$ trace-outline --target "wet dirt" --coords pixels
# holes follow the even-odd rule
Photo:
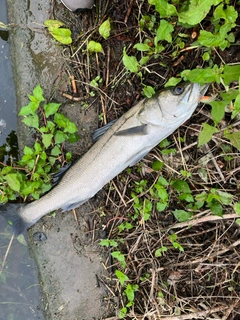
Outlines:
[[[43,295],[43,303],[42,308],[45,314],[46,319],[77,319],[81,320],[100,319],[106,315],[107,310],[103,302],[106,294],[106,290],[100,279],[108,274],[103,265],[104,254],[98,244],[98,235],[95,227],[94,216],[97,206],[97,198],[80,207],[76,213],[77,223],[72,212],[58,213],[56,217],[48,216],[40,220],[29,232],[29,241],[30,249],[38,267],[39,277]],[[63,102],[62,111],[77,125],[81,139],[73,146],[69,147],[77,156],[83,154],[91,145],[91,133],[97,126],[97,107],[93,105],[83,112],[80,103],[73,104],[60,96],[58,89],[65,90],[69,83],[69,78],[62,78],[62,72],[65,61],[62,55],[63,49],[52,39],[43,26],[43,22],[50,18],[53,9],[52,2],[46,1],[39,3],[34,1],[20,0],[16,6],[16,1],[8,0],[8,9],[9,23],[13,24],[10,34],[11,48],[11,54],[16,90],[18,111],[29,102],[27,95],[31,93],[35,86],[40,83],[43,89],[44,95],[47,99]],[[33,134],[23,124],[19,117],[17,130],[20,152],[25,145],[31,146],[34,140]],[[34,234],[39,231],[45,233],[46,241],[35,241]],[[59,6],[59,10],[67,11],[59,1],[54,6]]]

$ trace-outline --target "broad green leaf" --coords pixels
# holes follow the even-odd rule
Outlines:
[[[173,213],[176,219],[180,222],[182,222],[190,220],[193,214],[194,213],[183,210],[174,210]]]
[[[232,65],[234,66],[226,65],[225,64],[224,69],[222,77],[223,77],[224,81],[225,84],[228,85],[232,82],[235,81],[239,81],[240,75],[240,64],[236,65]]]
[[[123,286],[125,282],[129,280],[128,276],[126,275],[122,272],[118,270],[116,270],[115,273],[117,277],[118,278],[121,285]]]
[[[210,32],[204,30],[200,30],[200,34],[197,40],[201,45],[208,47],[215,47],[219,46],[224,42],[225,34],[221,33],[223,34],[216,33],[218,34],[212,34],[214,33]]]
[[[51,115],[55,114],[55,112],[56,114],[58,110],[61,105],[62,104],[56,103],[49,103],[45,105],[44,106],[45,114],[47,118]]]
[[[155,93],[155,91],[153,87],[149,86],[145,86],[143,89],[143,92],[144,96],[148,97],[146,98],[151,98]]]
[[[216,5],[222,1],[223,0],[191,0],[189,3],[188,9],[184,11],[180,11],[178,14],[179,20],[179,22],[190,25],[195,25],[201,22],[206,16],[210,10],[210,9],[212,5]]]
[[[225,114],[225,110],[226,102],[224,101],[213,101],[209,103],[211,106],[212,107],[211,114],[215,124],[216,125],[222,120]]]
[[[29,147],[28,146],[24,146],[24,150],[23,151],[24,155],[32,155],[33,154],[33,150]]]
[[[29,104],[21,108],[20,112],[19,113],[20,116],[25,116],[34,115],[39,106],[39,103],[34,102],[30,102]]]
[[[20,191],[20,182],[18,178],[18,175],[13,173],[10,173],[4,177],[4,180],[6,180],[10,188],[15,191],[18,192]]]
[[[88,43],[87,48],[90,52],[103,52],[102,45],[98,42],[96,42],[92,40]]]
[[[110,35],[111,27],[110,22],[110,18],[109,18],[103,22],[99,28],[99,32],[101,36],[105,39],[107,39]]]
[[[53,134],[43,134],[42,137],[42,141],[45,148],[47,149],[52,143]]]
[[[223,209],[221,204],[218,200],[214,199],[206,206],[208,206],[214,215],[222,216],[223,212]]]
[[[218,130],[214,127],[206,123],[203,123],[203,128],[199,135],[198,142],[198,147],[199,147],[204,144],[209,142],[212,138],[212,136],[213,134],[218,132]]]
[[[231,204],[233,199],[233,195],[230,193],[225,192],[220,190],[216,190],[216,193],[219,197],[220,195],[220,197],[219,201],[223,204],[225,205],[229,205]]]
[[[58,28],[60,29],[55,29],[50,31],[50,34],[58,41],[63,44],[68,45],[72,43],[71,32],[71,30],[64,28]]]
[[[172,36],[171,34],[174,30],[173,26],[167,21],[162,19],[160,22],[159,26],[157,30],[156,36],[154,40],[155,46],[156,46],[159,41],[164,40],[165,40],[170,43],[172,42]]]
[[[127,70],[131,71],[129,72],[133,72],[135,73],[139,71],[139,64],[135,56],[128,56],[126,52],[126,48],[124,46],[123,55],[123,63]]]
[[[224,134],[225,138],[229,139],[232,145],[240,151],[240,131],[235,131],[237,132],[230,133],[226,133]]]
[[[155,5],[156,10],[160,15],[163,18],[172,16],[176,16],[177,15],[177,11],[174,5],[173,4],[169,4],[169,1],[165,0],[148,0],[149,4],[151,5]]]

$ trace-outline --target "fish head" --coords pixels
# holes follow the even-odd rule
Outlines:
[[[192,114],[200,100],[203,97],[209,86],[209,84],[205,85],[202,85],[198,83],[183,83],[174,87],[161,92],[158,97],[158,103],[162,113],[162,117],[170,122],[171,120],[175,121],[183,119],[187,116]]]

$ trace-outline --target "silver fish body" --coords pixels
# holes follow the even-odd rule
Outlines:
[[[92,8],[94,4],[94,0],[61,0],[61,1],[69,10],[74,12],[78,10],[83,10],[90,9]]]
[[[196,83],[194,84],[185,84],[172,89],[163,91],[150,99],[146,99],[141,101],[133,107],[111,126],[101,138],[91,147],[89,151],[72,166],[67,171],[60,182],[48,193],[39,199],[20,208],[17,213],[12,213],[13,229],[15,235],[19,234],[39,220],[43,216],[55,210],[60,208],[64,211],[77,207],[85,202],[92,197],[106,184],[126,168],[133,165],[143,158],[149,151],[161,141],[172,133],[190,117],[194,111],[200,99],[206,91],[208,86],[202,86]]]

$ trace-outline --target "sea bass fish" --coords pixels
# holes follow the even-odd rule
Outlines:
[[[142,159],[149,151],[172,133],[188,119],[189,119],[197,106],[200,100],[208,89],[208,85],[203,86],[197,83],[188,84],[186,83],[170,89],[162,91],[151,98],[142,100],[134,106],[113,124],[108,126],[106,130],[101,127],[95,136],[101,136],[85,155],[78,160],[75,164],[68,169],[58,184],[49,192],[37,200],[22,206],[15,212],[11,211],[15,206],[10,207],[11,213],[2,210],[1,214],[11,221],[12,219],[13,232],[16,237],[39,220],[43,216],[55,210],[60,209],[66,211],[77,207],[93,197],[103,186],[129,166],[132,166]]]

